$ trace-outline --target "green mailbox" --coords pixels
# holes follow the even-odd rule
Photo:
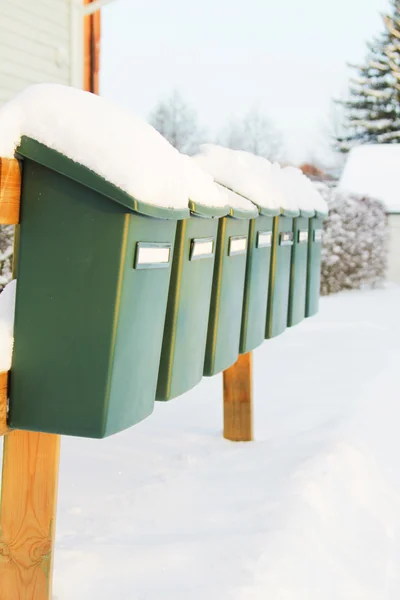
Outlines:
[[[139,201],[85,167],[31,139],[23,138],[17,153],[23,163],[20,239],[17,267],[18,287],[14,328],[15,343],[11,373],[9,424],[12,428],[99,438],[118,432],[147,417],[153,410],[163,335],[177,222],[189,216],[189,208],[170,208]]]
[[[299,210],[294,208],[283,208],[279,216],[274,217],[273,230],[273,239],[271,253],[271,262],[267,314],[265,336],[268,339],[283,333],[287,326],[288,314],[291,260],[293,241],[293,226],[294,218],[299,217]]]
[[[316,314],[319,308],[320,286],[321,257],[323,229],[323,220],[327,217],[327,212],[320,208],[316,210],[315,217],[310,220],[309,228],[308,251],[307,283],[306,300],[306,309],[305,316],[310,317]]]
[[[309,236],[310,220],[315,214],[314,210],[300,209],[300,216],[293,220],[293,242],[291,260],[289,301],[288,310],[288,318],[287,325],[290,327],[299,323],[305,318],[306,308],[306,297],[307,285]]]
[[[230,215],[220,219],[219,223],[209,319],[204,368],[204,375],[212,376],[226,369],[236,361],[239,353],[244,292],[250,222],[258,217],[258,209],[254,204],[230,190],[226,190],[230,207]]]
[[[248,248],[242,317],[241,334],[239,352],[243,354],[251,351],[257,347],[264,341],[265,333],[271,258],[271,250],[273,238],[273,220],[279,213],[279,209],[272,206],[268,207],[258,205],[259,217],[250,221]]]
[[[184,393],[196,385],[202,378],[203,372],[214,265],[217,244],[218,218],[228,214],[229,208],[225,202],[220,206],[189,200],[192,217],[178,222],[166,319],[156,397],[157,400],[168,400]],[[213,183],[215,189],[222,199],[224,198]]]

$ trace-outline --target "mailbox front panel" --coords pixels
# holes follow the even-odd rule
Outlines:
[[[273,240],[271,259],[270,284],[269,290],[265,338],[271,338],[280,334],[286,329],[287,321],[289,298],[290,270],[293,241],[293,219],[289,217],[281,216],[274,217]]]
[[[17,269],[18,287],[15,321],[15,345],[10,382],[10,426],[14,428],[87,437],[101,437],[132,425],[152,412],[171,268],[134,270],[136,243],[150,241],[170,244],[172,252],[177,222],[153,220],[130,212],[95,191],[30,160],[24,160],[21,211],[20,242]]]
[[[288,318],[288,326],[294,326],[303,320],[305,316],[307,279],[308,251],[309,227],[309,218],[300,217],[293,220],[293,241],[291,267],[289,301]]]
[[[253,219],[250,224],[244,296],[240,348],[240,353],[246,353],[256,348],[264,341],[266,318],[271,256],[273,217],[260,216],[256,219]]]
[[[243,301],[249,227],[249,221],[236,219],[229,217],[225,217],[219,220],[217,247],[215,261],[211,299],[204,370],[204,375],[211,376],[228,368],[238,359]]]
[[[306,317],[310,317],[318,313],[319,307],[320,290],[321,264],[322,241],[323,227],[323,220],[319,218],[314,218],[310,220],[309,235],[309,245],[308,264],[307,285],[306,308]]]
[[[179,396],[193,387],[200,381],[203,375],[204,360],[210,304],[218,225],[218,219],[208,218],[192,217],[178,223],[164,334],[156,399],[165,400]]]
[[[142,215],[135,214],[129,216],[129,225],[122,282],[118,323],[112,367],[106,431],[106,435],[125,429],[150,415],[154,407],[168,296],[172,267],[175,235],[177,223],[173,221],[153,219]],[[138,264],[138,255],[142,247],[146,248],[143,264]]]

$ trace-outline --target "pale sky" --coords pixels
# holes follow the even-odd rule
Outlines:
[[[189,105],[197,111],[200,124],[207,129],[210,142],[229,117],[240,117],[255,106],[273,121],[284,133],[288,158],[299,161],[326,154],[325,134],[331,115],[332,98],[346,93],[349,73],[345,63],[361,61],[366,53],[365,42],[382,30],[380,13],[389,9],[389,0],[247,0],[240,2],[229,0],[118,0],[102,10],[101,94],[145,118],[156,103],[177,88]]]

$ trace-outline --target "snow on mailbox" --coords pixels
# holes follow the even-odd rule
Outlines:
[[[14,428],[90,437],[103,437],[127,428],[148,416],[153,410],[161,350],[177,223],[189,216],[187,185],[182,180],[181,155],[149,125],[92,94],[57,85],[32,86],[0,111],[0,156],[20,158],[22,165],[21,219],[16,274],[18,282],[15,312],[14,343],[10,385],[9,425]]]

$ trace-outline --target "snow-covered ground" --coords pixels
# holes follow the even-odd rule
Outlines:
[[[63,438],[56,549],[54,596],[58,600],[397,600],[400,596],[400,286],[381,290],[345,293],[323,299],[320,314],[255,351],[255,443],[239,444],[228,442],[221,437],[222,415],[221,376],[204,380],[195,390],[169,403],[157,405],[154,415],[137,427],[103,441]]]

